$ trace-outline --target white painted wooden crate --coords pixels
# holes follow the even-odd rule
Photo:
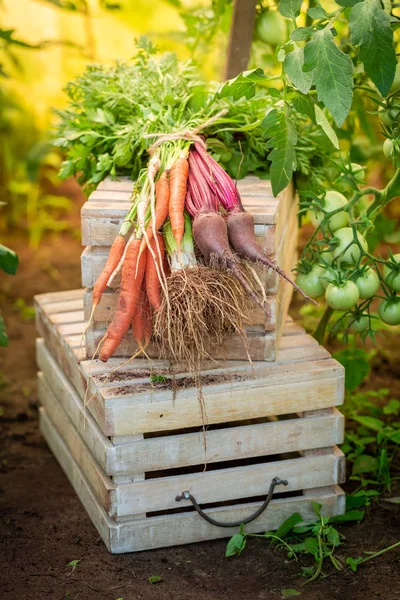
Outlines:
[[[276,494],[264,513],[245,527],[252,532],[276,528],[285,517],[298,510],[307,522],[313,518],[311,500],[319,501],[328,516],[344,512],[344,496],[338,485],[344,478],[344,458],[336,446],[343,440],[343,417],[336,408],[343,400],[344,369],[301,328],[287,319],[276,363],[255,363],[253,374],[247,362],[231,362],[206,364],[202,373],[206,417],[208,426],[206,455],[197,393],[184,373],[176,373],[178,385],[174,395],[158,377],[151,384],[151,374],[169,376],[166,364],[138,359],[127,365],[115,358],[105,364],[87,360],[82,338],[84,328],[81,290],[36,297],[37,325],[42,338],[37,344],[42,431],[110,551],[120,553],[230,536],[236,529],[212,526],[194,512],[189,501],[176,502],[176,496],[188,489],[211,517],[227,521],[244,519],[260,505],[274,476],[288,480],[288,487],[276,487]]]
[[[82,284],[86,289],[84,296],[84,319],[89,320],[92,307],[92,289],[107,259],[110,245],[115,237],[130,205],[130,198],[133,182],[126,177],[118,181],[107,180],[101,183],[82,209],[82,242],[86,247],[81,257]],[[237,182],[244,206],[253,215],[255,222],[255,232],[260,245],[266,253],[275,258],[281,268],[290,274],[296,261],[297,223],[297,202],[292,185],[285,189],[276,199],[273,195],[269,181],[264,181],[254,177],[249,177]],[[259,273],[269,297],[268,316],[259,308],[254,308],[251,313],[248,329],[250,349],[250,354],[253,360],[274,360],[282,330],[283,323],[286,317],[292,294],[292,286],[277,276],[273,269]],[[115,311],[119,280],[117,277],[112,287],[105,292],[96,311],[91,325],[86,334],[86,346],[88,357],[93,356]],[[242,343],[238,336],[231,336],[224,348],[214,348],[211,355],[216,358],[245,359],[246,353]],[[128,334],[118,350],[116,356],[132,356],[137,348],[132,336]],[[157,358],[157,347],[150,347],[148,354]]]

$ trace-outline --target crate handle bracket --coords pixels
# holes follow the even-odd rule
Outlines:
[[[182,500],[190,500],[193,506],[200,516],[212,525],[219,527],[236,527],[251,522],[264,512],[273,496],[275,486],[280,485],[288,486],[288,481],[279,479],[278,477],[274,477],[271,482],[269,490],[263,504],[252,515],[247,518],[232,522],[222,522],[212,518],[202,510],[194,497],[188,491],[184,491],[181,495],[176,496],[175,500],[178,502]]]

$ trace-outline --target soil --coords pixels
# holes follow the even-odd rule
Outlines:
[[[226,540],[117,556],[108,553],[64,474],[39,433],[38,422],[34,344],[36,332],[29,308],[34,294],[80,287],[80,243],[68,235],[57,239],[47,238],[36,252],[29,249],[24,238],[3,240],[18,251],[21,263],[17,276],[1,278],[1,303],[10,338],[9,349],[1,349],[0,360],[1,451],[0,464],[0,588],[5,600],[77,599],[81,600],[118,599],[228,600],[242,597],[273,600],[282,598],[281,591],[293,587],[309,600],[394,600],[400,597],[399,552],[394,551],[370,561],[355,574],[347,570],[340,573],[327,566],[325,579],[301,588],[300,566],[310,564],[305,560],[299,564],[286,559],[285,553],[271,550],[264,540],[251,540],[241,557],[232,559],[224,559]],[[359,557],[365,551],[377,551],[400,540],[400,508],[381,501],[372,508],[362,523],[339,527],[348,540],[338,551],[338,558]],[[371,387],[389,387],[394,395],[400,396],[397,340],[389,338],[380,341],[381,359],[369,383]],[[152,576],[164,578],[157,586],[147,580]],[[80,561],[74,569],[67,564],[74,560]]]

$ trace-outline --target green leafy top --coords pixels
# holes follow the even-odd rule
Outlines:
[[[110,67],[90,65],[83,74],[67,85],[68,107],[58,113],[60,119],[56,133],[56,144],[66,150],[67,158],[61,169],[60,175],[63,179],[79,173],[79,182],[86,185],[89,191],[108,175],[124,174],[136,179],[148,160],[148,150],[159,134],[183,131],[200,127],[211,117],[215,117],[223,109],[226,113],[200,132],[206,136],[210,151],[234,178],[244,177],[249,171],[264,175],[270,168],[274,193],[278,193],[287,185],[297,164],[296,149],[297,131],[307,119],[298,113],[295,125],[288,117],[288,107],[283,104],[278,90],[265,88],[264,84],[268,79],[259,67],[243,73],[223,84],[207,83],[200,79],[192,62],[180,62],[174,54],[168,53],[157,56],[158,51],[149,40],[142,38],[138,41],[136,57],[129,63],[118,63]],[[306,126],[315,131],[322,123],[322,119],[315,119]],[[277,123],[272,123],[274,113],[264,118],[273,109],[279,116]],[[322,129],[332,137],[327,120]],[[300,148],[300,165],[309,164],[309,157],[302,161]],[[315,115],[313,102],[309,110]],[[299,110],[296,105],[291,112]]]

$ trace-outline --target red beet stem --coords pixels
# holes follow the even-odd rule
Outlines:
[[[253,262],[259,262],[267,266],[275,271],[286,280],[298,291],[303,295],[306,300],[316,304],[318,303],[308,297],[300,287],[292,280],[285,273],[276,263],[276,262],[264,254],[256,240],[254,230],[254,219],[249,213],[242,211],[243,212],[231,211],[227,217],[227,229],[229,242],[231,246],[238,255]]]
[[[207,262],[210,261],[213,255],[221,259],[231,271],[251,297],[268,316],[268,312],[263,303],[258,297],[245,278],[230,248],[228,239],[226,222],[221,214],[214,212],[202,212],[195,217],[193,223],[193,236],[197,246]]]

